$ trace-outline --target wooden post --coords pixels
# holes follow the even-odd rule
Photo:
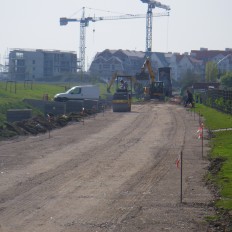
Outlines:
[[[202,139],[201,137],[202,145],[202,159],[203,157],[203,149],[204,141],[202,140],[204,140],[203,136],[204,138],[204,134],[203,130],[204,132],[204,127],[203,122],[201,126],[202,130]]]
[[[195,107],[193,108],[194,112],[194,122],[195,120]]]
[[[104,117],[105,108],[104,104],[103,106],[102,104],[102,109],[103,115]]]
[[[183,195],[183,152],[181,151],[180,161],[181,165],[181,169],[180,174],[181,175],[180,178],[180,203],[182,203]]]
[[[84,126],[84,112],[85,110],[83,106],[82,111],[83,124]]]
[[[51,115],[49,114],[47,114],[49,125],[48,134],[49,132],[49,140],[51,136],[50,137],[50,133],[51,119]]]
[[[201,114],[199,110],[199,126],[201,126]]]

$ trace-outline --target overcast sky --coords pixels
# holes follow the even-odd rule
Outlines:
[[[72,22],[65,26],[59,26],[59,17],[80,18],[82,14],[82,7],[86,7],[86,16],[118,16],[122,14],[146,14],[147,8],[147,4],[142,3],[141,0],[0,0],[0,63],[5,63],[4,58],[8,50],[13,48],[34,49],[42,49],[76,51],[79,57],[79,40],[80,24],[77,22]],[[152,51],[163,52],[189,52],[194,49],[200,49],[202,46],[212,50],[223,50],[226,48],[232,48],[232,32],[231,28],[232,16],[232,0],[158,0],[162,3],[171,6],[170,17],[165,17],[153,18],[153,28]],[[107,21],[106,20],[92,23],[86,28],[86,64],[89,66],[95,54],[106,49],[124,49],[141,51],[145,51],[146,27],[146,18],[134,19]],[[165,10],[155,8],[152,13],[164,12]]]

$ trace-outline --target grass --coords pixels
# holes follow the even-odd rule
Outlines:
[[[197,104],[195,109],[198,114],[199,112],[204,117],[205,121],[205,123],[204,123],[207,128],[212,130],[219,129],[232,128],[232,116],[218,111],[212,108],[205,106],[201,104]]]
[[[60,84],[62,83],[54,84],[55,83],[51,84],[34,83],[31,85],[30,83],[24,84],[23,82],[19,83],[9,82],[8,83],[4,82],[0,82],[0,126],[3,125],[3,122],[6,121],[6,114],[8,109],[13,109],[32,108],[32,107],[23,103],[23,99],[35,99],[42,100],[44,95],[47,94],[49,100],[52,100],[53,96],[57,93],[64,92],[69,88],[73,86],[78,85],[77,83],[70,83]],[[96,84],[99,86],[100,90],[100,94],[102,98],[105,98],[106,93],[107,93],[105,84]],[[34,115],[39,113],[36,109],[32,109]]]
[[[217,201],[217,206],[226,209],[232,210],[232,131],[222,131],[224,132],[219,132],[215,133],[215,138],[212,139],[213,147],[211,155],[212,158],[216,158],[219,157],[224,159],[225,161],[222,166],[220,171],[219,172],[216,176],[212,177],[214,182],[218,187],[220,191],[221,199]]]
[[[0,100],[0,104],[4,104],[10,102],[22,101],[24,99],[29,98],[38,99],[42,99],[44,94],[48,94],[49,98],[52,98],[55,94],[56,93],[64,91],[65,87],[66,86],[56,85],[44,84],[40,84],[34,83],[32,86],[28,84],[29,85],[24,85],[24,83],[17,83],[16,85],[13,83],[8,83],[7,88],[6,87],[6,83],[1,81],[0,86],[0,96],[1,96]]]
[[[216,202],[216,206],[228,210],[232,210],[232,131],[228,130],[229,131],[224,131],[214,132],[214,137],[211,141],[212,150],[211,148],[210,158],[215,159],[220,158],[224,161],[218,173],[209,175],[211,180],[217,187],[220,193],[221,198]],[[216,130],[214,129],[232,128],[232,116],[220,112],[214,109],[207,107],[203,105],[197,104],[196,107],[196,112],[200,112],[203,116],[205,120],[205,124],[207,128]]]
[[[6,113],[8,109],[14,109],[31,108],[31,107],[23,103],[23,99],[43,99],[44,94],[48,94],[49,98],[51,99],[55,94],[59,92],[64,91],[64,86],[57,85],[39,84],[35,83],[37,84],[29,85],[31,84],[24,85],[24,83],[19,83],[7,82],[9,83],[4,82],[0,82],[0,124],[1,126],[6,119]],[[39,112],[35,109],[33,109],[34,114]]]

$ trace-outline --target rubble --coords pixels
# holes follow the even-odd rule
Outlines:
[[[98,112],[91,110],[86,110],[86,108],[83,112],[75,113],[70,113],[66,115],[56,116],[50,115],[52,116],[43,116],[39,115],[27,120],[19,121],[11,123],[12,122],[6,122],[5,121],[4,126],[0,127],[0,140],[8,139],[13,137],[15,136],[36,135],[40,133],[45,133],[54,129],[62,128],[62,127],[66,126],[70,122],[79,122],[83,121],[85,117],[88,117],[92,115],[94,115]]]

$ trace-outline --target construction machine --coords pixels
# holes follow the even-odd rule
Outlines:
[[[158,68],[158,73],[159,81],[162,81],[164,84],[164,93],[166,97],[171,97],[172,95],[172,87],[171,74],[170,76],[171,72],[171,68],[169,67],[160,67],[162,68]]]
[[[112,77],[107,86],[107,92],[110,93],[110,90],[113,84],[117,81],[119,83],[118,79],[120,78],[118,77],[122,77],[123,80],[123,77],[129,80],[132,85],[132,89],[134,89],[134,92],[136,96],[139,96],[143,94],[144,79],[146,82],[146,78],[145,80],[144,76],[145,75],[141,76],[136,75],[136,77],[128,75],[120,74],[118,72],[114,72],[116,73],[113,73]],[[148,81],[148,78],[147,79]]]
[[[134,77],[126,75],[118,75],[116,72],[112,77],[110,82],[107,88],[107,91],[110,92],[110,89],[114,82],[116,81],[116,92],[113,94],[112,105],[113,112],[129,112],[131,111],[132,93],[132,84],[135,79]],[[130,83],[130,85],[127,84],[127,81],[131,82]]]
[[[144,87],[144,98],[145,100],[154,99],[164,100],[165,96],[165,92],[164,83],[163,81],[158,81],[155,79],[155,75],[152,68],[151,63],[149,58],[146,58],[146,59],[141,69],[141,74],[139,75],[146,75],[145,72],[146,68],[147,69],[150,77],[150,83],[149,85]]]

